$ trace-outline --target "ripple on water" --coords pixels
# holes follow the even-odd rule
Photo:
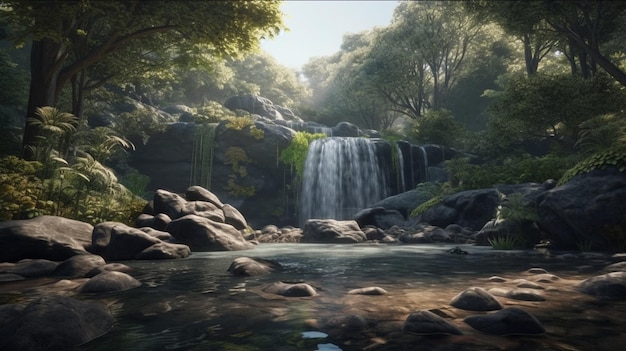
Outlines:
[[[561,259],[529,251],[501,252],[484,247],[462,246],[468,255],[453,255],[446,252],[453,245],[334,245],[312,244],[263,244],[250,251],[193,253],[188,259],[151,262],[124,262],[133,268],[132,275],[145,284],[141,287],[118,294],[112,308],[117,324],[110,333],[80,348],[89,351],[112,350],[268,350],[280,348],[303,350],[353,350],[367,348],[373,350],[411,349],[412,345],[423,345],[424,349],[493,350],[508,348],[531,350],[551,349],[560,350],[615,350],[625,343],[623,322],[626,318],[626,303],[617,301],[605,304],[572,289],[575,282],[599,272],[608,261],[595,256],[590,260]],[[498,297],[503,305],[527,309],[545,325],[549,335],[533,339],[523,337],[512,339],[481,334],[462,322],[470,313],[455,309],[449,305],[452,298],[470,286],[512,289],[520,277],[531,281],[524,271],[538,266],[563,279],[545,285],[546,302],[522,301]],[[424,309],[439,311],[465,335],[433,340],[401,334],[402,323],[411,312]],[[241,256],[254,256],[278,261],[285,268],[264,277],[235,277],[226,272],[233,259]],[[292,298],[265,293],[262,288],[279,281],[305,282],[315,287],[320,295],[314,297]],[[325,322],[348,315],[361,315],[368,323],[359,330],[341,329],[342,333],[325,328]],[[349,290],[377,285],[389,292],[380,296],[348,295]],[[489,281],[492,276],[502,277],[502,281]],[[581,330],[586,330],[583,336],[576,334]]]

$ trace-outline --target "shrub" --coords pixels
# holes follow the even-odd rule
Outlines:
[[[290,145],[281,152],[280,155],[279,160],[295,169],[299,180],[302,178],[306,159],[308,152],[309,145],[313,140],[327,137],[326,134],[320,133],[297,132]]]

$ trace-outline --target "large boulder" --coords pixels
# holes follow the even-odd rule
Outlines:
[[[75,255],[89,253],[84,249],[91,241],[92,225],[87,223],[55,216],[41,216],[30,219],[24,220],[11,220],[0,222],[0,262],[14,262],[27,258],[34,259],[38,258],[56,261],[62,261]]]
[[[102,222],[94,227],[93,236],[92,252],[102,255],[108,261],[115,261],[139,259],[160,259],[183,258],[190,255],[190,251],[188,247],[184,247],[180,245],[164,242],[156,237],[136,228],[130,227],[122,223],[114,222]]]
[[[589,245],[596,250],[607,250],[624,249],[626,245],[626,173],[620,172],[614,168],[608,168],[604,170],[596,170],[576,176],[565,184],[545,192],[537,199],[538,213],[540,217],[538,223],[541,229],[546,233],[554,248],[567,249],[576,249],[580,244]]]
[[[328,219],[309,219],[305,224],[303,230],[302,242],[315,243],[356,243],[363,242],[367,240],[365,233],[360,228],[356,221],[350,220],[343,220],[343,221]]]
[[[130,165],[141,173],[151,178],[146,190],[167,189],[177,192],[184,192],[189,185],[189,181],[191,174],[195,137],[200,127],[194,123],[177,122],[168,124],[164,131],[151,135],[148,142],[144,144],[141,140],[132,140],[137,148],[133,153]]]
[[[278,160],[281,151],[288,147],[296,134],[294,130],[281,125],[257,121],[253,126],[248,126],[241,129],[234,128],[225,121],[219,124],[215,132],[215,143],[211,173],[211,190],[223,203],[231,205],[241,212],[251,227],[262,227],[269,224],[283,225],[294,224],[293,218],[286,218],[294,213],[286,206],[294,206],[293,194],[290,190],[293,175],[289,167]]]
[[[283,120],[290,116],[285,116],[280,112],[278,111],[284,108],[277,109],[271,100],[257,95],[249,94],[229,97],[224,103],[224,107],[234,111],[235,110],[242,110],[268,118],[271,120]]]
[[[497,189],[478,189],[460,192],[444,197],[442,202],[426,210],[421,216],[421,221],[444,228],[451,224],[457,224],[463,227],[468,227],[474,230],[479,230],[490,220],[496,216],[496,211],[500,201]]]
[[[86,302],[62,296],[46,296],[35,300],[24,307],[17,305],[0,305],[0,350],[43,351],[68,350],[92,340],[108,332],[113,324],[113,318],[104,305],[96,302]]]
[[[216,222],[209,219],[193,215],[188,215],[175,220],[168,224],[166,230],[179,242],[189,246],[192,251],[230,251],[250,249],[254,247],[254,245],[246,241],[240,232],[232,226],[227,224]]]

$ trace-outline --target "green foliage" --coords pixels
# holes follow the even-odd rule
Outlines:
[[[197,113],[193,117],[193,121],[197,123],[217,123],[223,120],[230,118],[235,118],[236,116],[234,112],[224,107],[222,104],[215,101],[209,101],[197,109]]]
[[[211,188],[211,178],[215,141],[216,124],[201,124],[196,127],[194,138],[194,149],[192,157],[191,174],[190,185],[198,185],[210,190]]]
[[[535,74],[531,78],[521,75],[514,76],[504,83],[504,91],[489,94],[497,99],[489,108],[489,128],[491,139],[497,148],[505,148],[512,144],[516,144],[524,140],[535,139],[553,136],[562,136],[571,141],[576,139],[579,125],[586,120],[595,116],[614,112],[623,109],[624,93],[614,84],[601,75],[585,80],[581,78],[562,74]]]
[[[26,161],[14,156],[8,156],[0,159],[0,192],[2,195],[0,198],[0,220],[16,219],[24,217],[32,217],[47,212],[47,204],[39,199],[43,186],[43,182],[37,175],[40,171],[42,167],[41,163],[37,161]]]
[[[247,127],[252,126],[254,126],[255,122],[251,117],[227,117],[226,120],[227,120],[226,127],[228,129],[240,131]]]
[[[155,111],[148,109],[136,109],[131,112],[124,112],[117,116],[115,120],[115,125],[114,130],[121,135],[126,137],[137,136],[141,138],[144,145],[147,143],[150,136],[151,135],[165,131],[167,125],[162,121],[161,121]]]
[[[125,187],[132,194],[138,197],[143,198],[146,193],[146,188],[150,181],[150,177],[140,173],[135,169],[130,169],[120,178],[119,183]]]
[[[295,169],[299,180],[302,178],[306,159],[308,152],[309,145],[313,140],[327,137],[325,134],[319,133],[297,132],[291,142],[291,144],[280,153],[279,160]]]
[[[626,145],[617,145],[606,150],[595,153],[577,164],[566,172],[558,181],[558,185],[562,185],[566,183],[576,175],[586,173],[596,169],[605,169],[610,166],[617,168],[621,172],[626,171]]]
[[[421,118],[414,121],[414,134],[417,141],[424,144],[435,144],[452,147],[460,140],[464,130],[462,126],[457,122],[452,114],[447,110],[444,109],[436,111],[429,111],[423,116]]]
[[[549,154],[542,157],[533,157],[526,155],[519,157],[511,157],[501,161],[494,161],[481,165],[471,164],[469,158],[459,158],[446,161],[446,165],[450,173],[450,186],[459,190],[464,190],[490,188],[498,184],[516,184],[529,182],[542,183],[549,179],[558,179],[571,167],[575,164],[575,157],[566,157]]]
[[[412,211],[410,215],[412,217],[416,217],[420,215],[430,208],[442,202],[444,195],[442,194],[433,197],[429,200],[421,204],[414,209]]]
[[[492,238],[488,239],[488,241],[491,245],[493,249],[500,250],[512,250],[523,247],[523,242],[521,242],[517,236],[511,235],[502,235]]]
[[[523,195],[519,193],[513,193],[502,197],[501,205],[498,207],[497,216],[496,218],[502,220],[506,219],[518,222],[527,221],[536,221],[540,219],[536,211],[532,208],[528,207],[523,198]]]
[[[229,175],[229,178],[227,182],[226,188],[232,196],[247,197],[255,195],[256,190],[254,186],[246,186],[238,184],[238,180],[245,178],[248,174],[245,165],[251,162],[244,149],[240,147],[229,147],[225,152],[226,159],[224,163],[231,166],[233,174]]]
[[[581,123],[579,135],[576,145],[580,147],[585,154],[594,154],[626,143],[626,119],[623,113],[619,114],[609,114],[597,116],[589,119]]]

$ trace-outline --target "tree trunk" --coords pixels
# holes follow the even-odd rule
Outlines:
[[[33,41],[31,52],[31,76],[29,97],[26,114],[27,118],[35,116],[36,108],[46,106],[55,106],[59,95],[58,86],[58,77],[62,64],[64,48],[62,44],[55,42],[50,39],[44,39],[37,41]],[[38,131],[27,122],[25,123],[22,145],[22,155],[25,160],[33,160],[35,155],[33,148],[37,145],[37,139]]]

